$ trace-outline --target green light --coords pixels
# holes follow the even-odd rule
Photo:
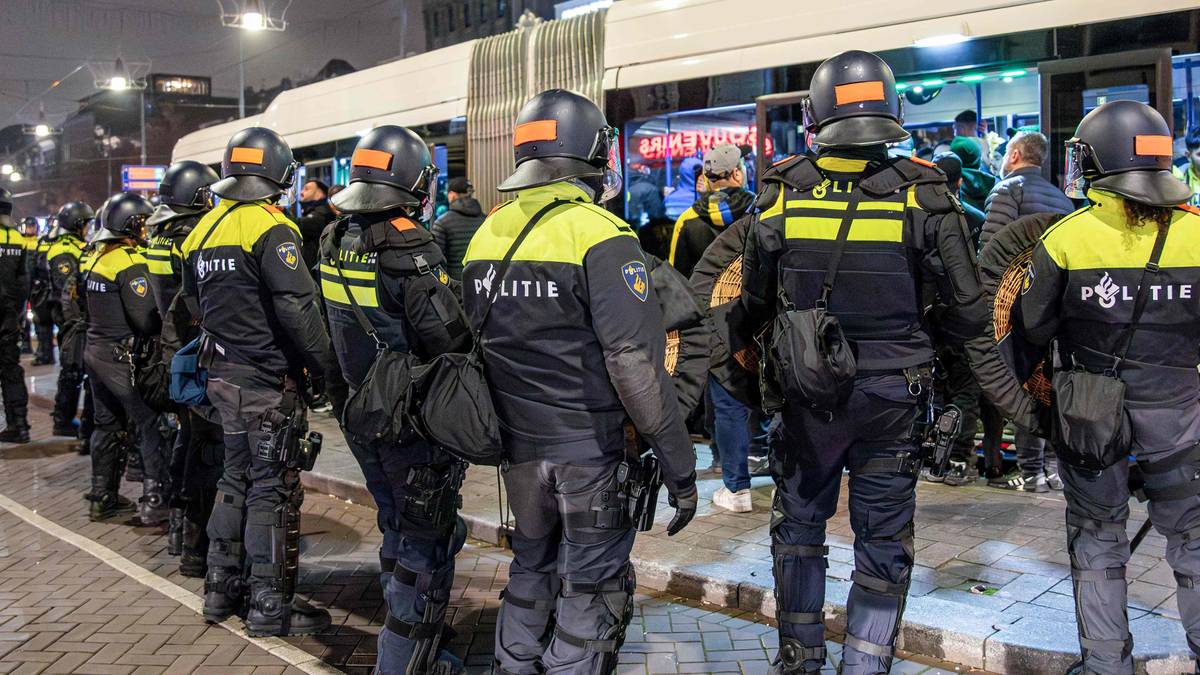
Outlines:
[[[982,81],[986,79],[986,75],[975,74],[970,75],[962,76],[961,81],[970,83]]]
[[[1001,77],[1021,77],[1026,75],[1026,71],[1023,69],[1016,70],[1005,71],[1001,73]]]
[[[945,84],[945,80],[941,79],[929,79],[931,80],[926,80],[921,83],[924,86],[930,87],[937,86],[941,86]]]
[[[897,83],[896,86],[896,90],[898,91],[902,91],[908,88],[909,85],[902,83]]]

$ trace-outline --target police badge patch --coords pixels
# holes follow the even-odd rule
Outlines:
[[[69,274],[71,270],[71,267],[69,263],[64,262],[57,265],[58,272],[63,275]]]
[[[277,246],[277,253],[282,262],[289,268],[293,270],[297,270],[299,263],[299,255],[297,249],[296,244],[291,242],[287,242]]]
[[[643,302],[647,301],[649,288],[647,271],[644,263],[640,261],[632,261],[625,264],[622,268],[622,272],[625,283],[633,295],[639,300]]]
[[[138,277],[130,281],[130,286],[134,293],[140,297],[145,297],[148,290],[148,285],[146,277]]]
[[[1035,275],[1034,270],[1032,265],[1029,265],[1025,276],[1022,283],[1021,294],[1024,295],[1033,285]]]

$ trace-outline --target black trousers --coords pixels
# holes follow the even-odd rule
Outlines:
[[[24,379],[24,371],[20,363],[21,318],[19,309],[15,308],[0,309],[0,395],[7,410],[21,408],[22,414],[28,403],[28,395]]]
[[[139,448],[146,478],[165,485],[169,477],[166,444],[159,427],[159,416],[148,407],[134,388],[130,379],[130,363],[115,360],[112,343],[89,344],[85,350],[85,360],[94,403],[94,429],[91,436],[93,475],[98,478],[114,475],[113,468],[119,460],[118,446],[113,437],[125,429],[126,419],[137,431]],[[118,486],[112,485],[110,489],[115,490]]]

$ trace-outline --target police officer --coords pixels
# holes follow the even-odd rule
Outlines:
[[[30,306],[33,312],[34,330],[38,342],[33,365],[46,365],[54,363],[54,323],[50,291],[49,268],[46,256],[57,232],[56,225],[42,237],[37,237],[37,223],[34,219],[33,228],[34,242],[29,254],[30,282]]]
[[[514,135],[516,171],[497,187],[517,197],[494,210],[472,240],[464,261],[464,297],[468,315],[481,331],[482,348],[508,458],[504,477],[516,524],[512,540],[514,556],[497,624],[496,657],[498,673],[613,673],[631,611],[635,580],[629,557],[635,534],[617,481],[625,450],[623,424],[628,418],[660,458],[664,480],[676,512],[667,533],[677,534],[696,513],[695,456],[672,383],[664,367],[665,335],[662,313],[638,240],[628,225],[598,205],[621,192],[615,133],[596,104],[573,92],[550,89],[530,99],[520,111]],[[502,274],[503,261],[511,249],[512,262]]]
[[[424,139],[404,127],[378,126],[360,140],[351,161],[350,185],[333,197],[333,206],[350,217],[337,221],[322,246],[320,275],[334,347],[343,372],[353,389],[359,388],[377,353],[375,339],[385,343],[388,349],[429,359],[445,351],[467,351],[471,335],[448,281],[444,257],[426,228],[434,201],[437,172]],[[443,625],[454,574],[454,557],[465,541],[465,523],[457,516],[458,494],[465,468],[462,463],[408,431],[406,440],[386,442],[358,438],[350,427],[344,432],[378,508],[383,540],[380,559],[388,616],[378,639],[378,673],[448,673],[461,671],[462,663],[441,647]],[[420,290],[410,285],[423,277],[444,289],[449,316],[430,330],[405,309],[408,303],[419,302]],[[367,320],[373,335],[359,322],[358,311]]]
[[[1098,107],[1083,118],[1069,144],[1070,184],[1091,203],[1048,228],[1034,250],[1031,269],[1014,309],[1014,328],[1036,345],[1057,344],[1056,363],[1094,373],[1113,372],[1125,385],[1125,410],[1132,433],[1132,451],[1141,473],[1151,522],[1166,539],[1167,559],[1178,583],[1177,602],[1190,649],[1200,658],[1200,551],[1195,542],[1200,526],[1200,413],[1197,405],[1200,310],[1195,294],[1200,278],[1200,210],[1184,205],[1191,195],[1187,185],[1171,175],[1171,131],[1166,121],[1151,107],[1134,101],[1114,101]],[[1131,553],[1125,527],[1128,516],[1130,466],[1122,450],[1113,465],[1099,471],[1082,468],[1071,458],[1081,449],[1057,442],[1061,475],[1065,484],[1067,531],[1083,672],[1103,674],[1133,673],[1132,640],[1128,630],[1126,567]],[[1135,321],[1138,288],[1147,284],[1141,317]]]
[[[892,71],[879,57],[862,51],[848,51],[826,61],[815,70],[805,106],[807,128],[817,148],[816,159],[800,156],[777,164],[765,173],[760,213],[747,242],[743,297],[758,326],[786,309],[807,310],[819,305],[838,238],[845,244],[827,306],[857,352],[857,374],[847,400],[830,410],[815,410],[793,402],[781,410],[781,425],[771,440],[772,475],[777,485],[771,527],[780,645],[774,673],[818,672],[824,665],[825,522],[836,510],[843,468],[849,467],[849,506],[856,542],[842,665],[843,673],[885,673],[890,667],[913,564],[913,518],[919,446],[912,431],[923,398],[929,395],[935,338],[924,324],[922,289],[931,284],[939,291],[941,338],[957,343],[982,331],[983,316],[971,245],[956,201],[937,167],[917,160],[889,158],[885,144],[906,139]]]
[[[145,403],[132,385],[130,350],[135,339],[145,339],[157,334],[160,329],[145,260],[135,247],[142,236],[145,220],[153,210],[148,201],[134,193],[121,193],[110,198],[101,209],[97,230],[89,243],[92,249],[81,271],[86,297],[87,332],[84,359],[94,399],[95,428],[91,438],[93,474],[91,518],[98,521],[127,509],[118,494],[122,432],[127,423],[137,428],[138,444],[145,470],[139,516],[143,525],[157,525],[165,520],[168,476],[165,441],[159,430],[158,417]]]
[[[86,228],[95,215],[91,207],[84,203],[75,201],[64,204],[57,214],[52,243],[46,253],[46,276],[49,282],[49,300],[54,323],[58,329],[60,348],[60,366],[53,414],[53,434],[57,436],[80,437],[76,417],[84,372],[83,349],[85,325],[66,321],[72,310],[65,305],[70,301],[63,296],[68,282],[79,272],[81,256],[85,247],[83,236]]]
[[[19,443],[29,442],[29,425],[27,419],[28,395],[24,380],[24,371],[20,364],[21,318],[26,302],[26,292],[28,287],[27,262],[28,255],[22,234],[14,225],[12,218],[13,201],[11,193],[6,188],[0,188],[0,395],[3,399],[6,427],[0,434],[0,442]]]
[[[21,219],[18,229],[21,235],[25,252],[26,269],[24,294],[28,303],[32,286],[33,268],[38,240],[38,222],[36,218],[27,216]],[[21,355],[32,354],[33,322],[31,317],[27,316],[26,307],[22,307],[21,316]]]
[[[253,126],[233,135],[221,162],[223,178],[209,188],[222,201],[202,218],[182,245],[184,293],[195,303],[202,329],[201,359],[208,367],[208,395],[222,422],[225,446],[224,468],[208,529],[210,541],[204,608],[205,619],[216,623],[236,613],[248,593],[247,631],[253,635],[299,635],[317,632],[329,623],[329,614],[294,598],[298,563],[299,517],[303,495],[295,458],[306,422],[305,369],[311,389],[319,391],[324,367],[333,357],[316,300],[313,279],[302,264],[300,235],[294,223],[272,202],[291,187],[296,165],[289,147],[277,133]]]
[[[152,229],[145,254],[155,303],[162,320],[162,357],[168,362],[178,349],[198,336],[199,331],[187,303],[178,298],[182,280],[182,244],[209,207],[209,186],[220,178],[210,167],[195,161],[184,160],[167,167],[159,186],[159,204],[146,223]],[[202,578],[206,572],[208,541],[206,529],[215,498],[224,453],[222,432],[216,412],[209,406],[178,411],[179,430],[170,454],[171,511],[168,538],[168,552],[180,555],[180,573],[184,576]]]

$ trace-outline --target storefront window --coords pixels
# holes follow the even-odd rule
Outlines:
[[[626,196],[625,219],[638,227],[657,221],[672,221],[697,200],[703,154],[712,147],[726,143],[750,147],[751,153],[747,158],[748,189],[755,189],[756,157],[753,152],[757,139],[754,105],[728,107],[667,114],[626,123],[623,141],[625,154]],[[768,154],[774,150],[768,141]]]

